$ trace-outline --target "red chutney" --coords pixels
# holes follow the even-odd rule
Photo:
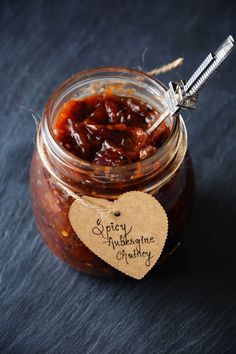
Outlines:
[[[168,216],[169,226],[168,236],[161,256],[153,270],[175,249],[181,240],[181,232],[190,213],[194,183],[191,159],[187,151],[187,135],[185,126],[181,117],[169,120],[168,124],[164,123],[151,135],[147,135],[147,129],[158,116],[158,111],[152,107],[150,101],[161,107],[160,99],[165,100],[165,87],[144,73],[122,68],[99,68],[77,74],[60,86],[47,104],[37,134],[37,143],[31,164],[30,181],[33,211],[40,234],[53,254],[74,268],[92,275],[108,277],[123,276],[119,272],[100,259],[83,244],[70,225],[68,214],[70,207],[74,200],[70,193],[66,192],[65,187],[78,195],[84,195],[113,200],[123,193],[133,190],[139,190],[152,194],[163,206]],[[128,88],[127,94],[113,86],[116,95],[103,89],[107,85],[106,80],[109,76],[109,86],[113,85],[111,78],[116,82],[118,77],[122,78],[121,90]],[[84,98],[74,98],[80,95],[81,88]]]
[[[57,141],[67,150],[80,158],[100,165],[117,166],[128,164],[145,159],[154,154],[157,150],[168,138],[170,130],[164,121],[152,134],[148,135],[147,130],[154,121],[159,117],[159,113],[148,104],[132,97],[125,97],[107,93],[103,94],[91,96],[78,100],[70,100],[64,104],[54,124],[54,134]]]

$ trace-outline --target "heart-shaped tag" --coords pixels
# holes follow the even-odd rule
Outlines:
[[[122,194],[116,201],[112,202],[103,199],[88,197],[83,197],[83,204],[80,199],[74,201],[71,206],[69,212],[69,220],[74,230],[83,243],[94,253],[108,264],[129,276],[138,279],[143,278],[148,271],[152,268],[160,256],[166,240],[168,231],[168,221],[167,216],[163,208],[157,200],[147,193],[136,191],[133,191]]]

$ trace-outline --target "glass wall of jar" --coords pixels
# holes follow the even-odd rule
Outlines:
[[[122,275],[99,258],[84,245],[71,227],[68,217],[68,212],[76,194],[80,196],[84,195],[114,200],[122,193],[133,190],[143,191],[152,194],[163,206],[168,216],[169,224],[169,230],[167,240],[162,254],[155,267],[159,265],[163,259],[175,249],[181,240],[181,232],[187,220],[191,207],[194,182],[191,159],[187,149],[187,134],[184,122],[181,116],[177,118],[169,117],[167,121],[171,131],[168,140],[159,148],[155,154],[144,160],[122,166],[101,166],[78,158],[63,148],[55,139],[53,132],[53,124],[64,103],[73,98],[80,98],[109,91],[117,95],[134,97],[146,102],[160,112],[164,111],[166,86],[143,72],[122,68],[111,67],[94,69],[78,73],[63,83],[53,94],[46,105],[37,133],[37,142],[32,160],[30,172],[30,181],[33,211],[39,231],[51,251],[58,257],[74,268],[93,275],[110,277]]]

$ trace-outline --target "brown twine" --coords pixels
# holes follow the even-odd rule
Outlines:
[[[184,61],[184,59],[180,57],[172,62],[165,64],[159,68],[155,68],[147,73],[150,75],[154,75],[156,76],[170,71],[182,65]]]

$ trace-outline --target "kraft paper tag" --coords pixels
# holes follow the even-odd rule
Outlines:
[[[168,221],[167,216],[163,208],[157,200],[147,193],[136,191],[132,191],[123,194],[116,200],[112,202],[103,199],[88,197],[82,197],[86,201],[82,204],[80,200],[75,200],[72,204],[69,211],[69,220],[74,230],[83,243],[95,254],[111,266],[131,277],[138,279],[142,279],[149,270],[154,266],[161,254],[167,237],[168,229]]]

